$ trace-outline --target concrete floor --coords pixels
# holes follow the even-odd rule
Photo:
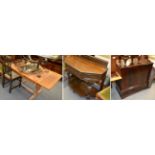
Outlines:
[[[155,100],[155,81],[153,82],[151,87],[140,91],[125,98],[123,99],[126,100]],[[119,94],[116,89],[115,84],[113,84],[113,86],[111,90],[111,99],[114,100],[121,100],[121,98]]]
[[[30,94],[27,90],[26,91],[23,87],[19,88],[18,87],[14,89],[13,88],[11,95],[9,92],[9,87],[7,86],[4,88],[2,88],[1,81],[1,77],[0,79],[0,100],[26,100],[33,94]],[[60,82],[62,81],[58,82],[54,88],[50,90],[42,89],[42,91],[39,95],[35,100],[61,100],[62,98],[62,82]],[[28,83],[28,86],[32,88],[33,88],[33,87],[32,83]]]

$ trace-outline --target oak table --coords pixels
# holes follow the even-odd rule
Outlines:
[[[42,88],[44,88],[49,90],[53,88],[58,82],[61,78],[63,76],[57,73],[44,68],[40,67],[39,71],[37,71],[34,73],[27,73],[20,71],[20,66],[19,66],[14,63],[12,63],[11,66],[12,70],[22,77],[35,84],[35,89],[34,91],[28,87],[23,83],[22,84],[23,87],[31,93],[32,93],[32,96],[28,99],[34,99],[38,96],[41,91]]]

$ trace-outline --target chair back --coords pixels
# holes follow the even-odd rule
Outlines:
[[[0,60],[2,65],[2,72],[3,76],[7,74],[8,76],[12,77],[12,74],[11,63],[10,59],[5,56],[1,56]]]

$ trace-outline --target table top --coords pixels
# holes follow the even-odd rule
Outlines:
[[[47,89],[52,89],[57,83],[61,78],[63,76],[57,73],[41,67],[40,68],[38,72],[31,73],[27,73],[20,71],[19,66],[18,66],[14,63],[12,63],[11,66],[12,70],[22,77],[23,77],[29,80],[34,83],[39,85]]]
[[[103,74],[105,71],[106,73],[106,67],[102,64],[87,58],[82,56],[78,56],[72,55],[74,56],[66,56],[65,59],[65,63],[75,69],[81,72],[88,73]]]

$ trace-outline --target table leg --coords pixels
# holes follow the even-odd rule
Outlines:
[[[33,94],[29,99],[29,100],[33,100],[34,99],[38,96],[41,91],[41,86],[37,84],[36,83],[35,90],[33,93]]]

